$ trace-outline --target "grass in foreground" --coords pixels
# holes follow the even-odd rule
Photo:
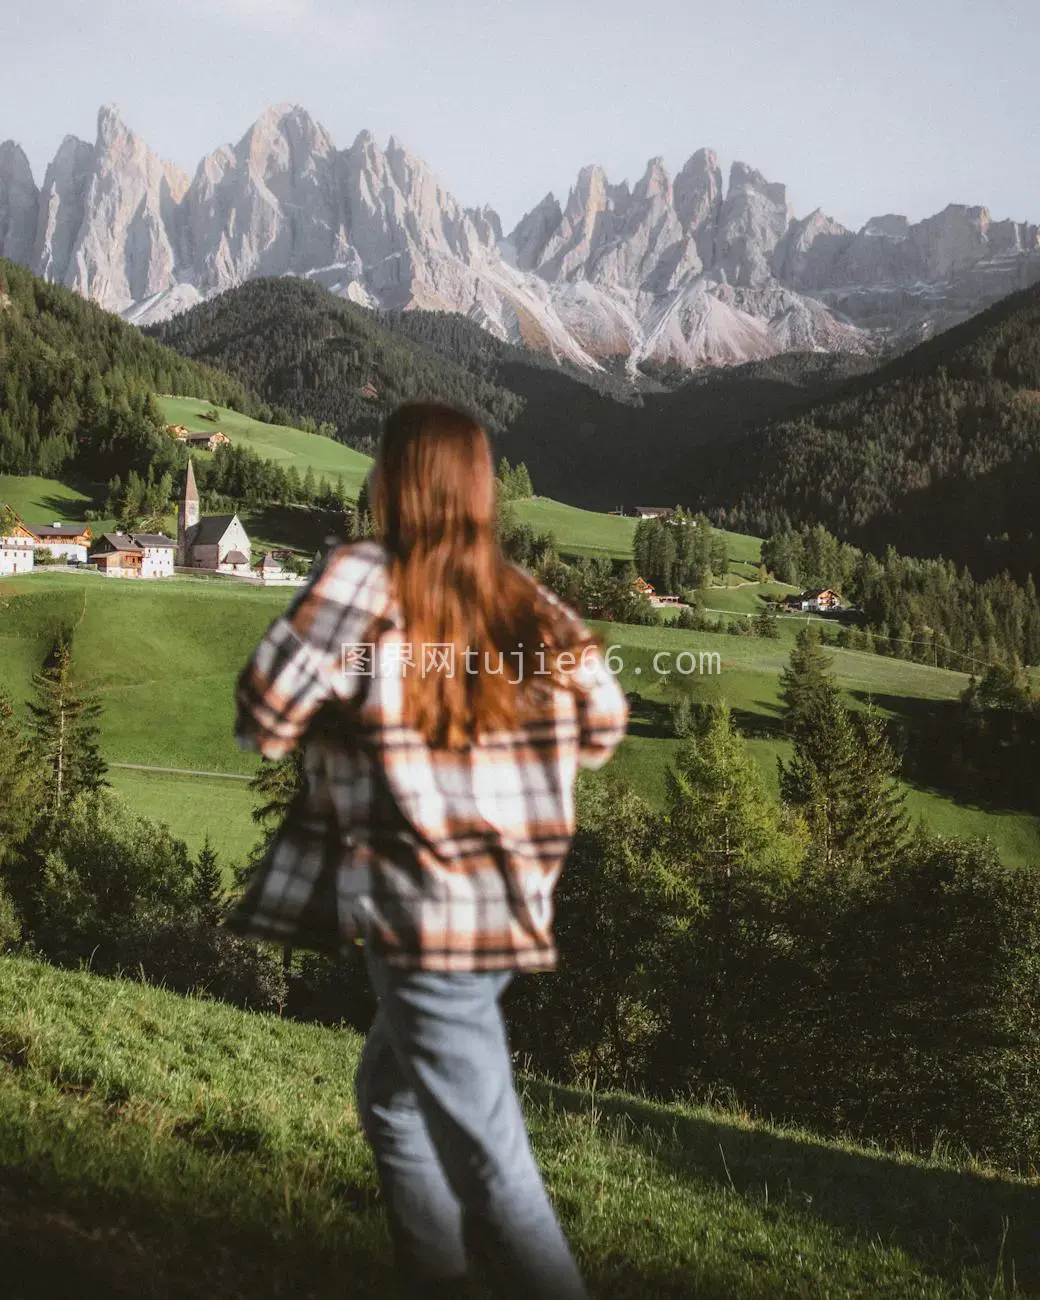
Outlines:
[[[132,1298],[382,1296],[390,1291],[389,1248],[374,1172],[354,1111],[353,1080],[361,1043],[354,1034],[243,1013],[225,1006],[9,957],[0,959],[0,1248],[10,1300],[64,1300],[71,1292]],[[1021,1295],[1040,1294],[1040,1244],[1035,1235],[1040,1186],[942,1162],[887,1156],[705,1110],[661,1106],[529,1081],[522,1086],[535,1148],[556,1204],[597,1296],[723,1299],[894,1297],[944,1299],[1005,1295],[1013,1277]]]

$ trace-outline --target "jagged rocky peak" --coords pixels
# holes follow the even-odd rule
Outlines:
[[[0,142],[0,255],[21,263],[27,263],[32,258],[38,217],[39,195],[28,159],[21,147],[13,141]]]
[[[516,266],[523,271],[533,271],[540,263],[551,235],[558,230],[563,218],[563,209],[551,191],[536,206],[523,216],[511,233],[508,241],[513,250]]]
[[[611,184],[602,166],[584,167],[563,203],[548,193],[503,240],[499,217],[489,206],[463,208],[430,167],[393,136],[383,149],[368,130],[343,150],[304,108],[286,102],[264,112],[235,145],[223,144],[200,162],[191,181],[152,152],[110,105],[99,112],[96,144],[67,137],[37,191],[25,154],[12,142],[0,147],[0,251],[144,324],[258,275],[299,274],[366,305],[388,308],[417,306],[463,312],[499,336],[527,342],[590,368],[600,359],[670,358],[688,366],[744,360],[794,348],[864,348],[882,337],[941,327],[1040,277],[1040,234],[1036,225],[993,220],[985,208],[954,205],[921,223],[886,214],[853,234],[820,210],[794,218],[784,188],[741,161],[732,164],[726,186],[717,155],[709,149],[697,149],[672,179],[662,159],[654,156],[635,185]]]
[[[754,285],[768,279],[771,273],[770,256],[786,234],[791,217],[784,184],[768,182],[762,174],[741,161],[732,164],[727,192],[719,212],[715,245],[715,263],[731,283],[738,285]]]
[[[695,152],[687,161],[676,177],[673,187],[675,209],[684,229],[698,231],[708,222],[716,219],[723,192],[722,172],[716,154],[711,150],[702,148]]]
[[[176,203],[182,198],[189,185],[188,175],[176,164],[161,159],[150,149],[144,140],[127,125],[116,105],[105,105],[99,109],[95,149],[97,166],[102,169],[124,173],[132,169],[142,175],[148,185],[158,179],[164,179],[169,187],[171,197]]]
[[[672,184],[662,157],[658,156],[648,161],[645,173],[633,190],[633,199],[642,202],[657,200],[666,205],[671,206],[673,201]]]
[[[65,284],[74,243],[84,219],[86,192],[95,158],[94,146],[72,135],[66,135],[46,172],[40,195],[37,227],[33,255],[33,268],[44,278]]]

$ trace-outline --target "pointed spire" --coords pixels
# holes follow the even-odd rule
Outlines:
[[[190,503],[198,504],[199,498],[193,467],[193,461],[189,456],[187,471],[184,498],[185,504]]]

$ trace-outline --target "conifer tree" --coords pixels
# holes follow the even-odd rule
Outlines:
[[[810,624],[798,632],[787,666],[781,674],[779,696],[785,710],[785,724],[790,734],[797,736],[814,725],[816,718],[830,714],[839,702],[839,692],[831,673],[832,657],[820,644],[817,634]]]
[[[225,897],[222,874],[218,860],[218,856],[207,835],[198,857],[192,864],[190,898],[205,920],[212,923],[216,922],[222,910]]]
[[[98,720],[102,709],[96,697],[78,692],[73,681],[71,639],[63,632],[56,638],[40,672],[33,676],[34,698],[28,706],[32,720],[30,728],[35,752],[43,767],[46,811],[56,817],[81,791],[92,791],[106,785],[107,767],[100,753]]]
[[[700,732],[681,746],[667,778],[668,840],[671,852],[702,888],[726,886],[736,877],[776,883],[793,875],[804,853],[804,839],[796,825],[785,824],[783,812],[767,794],[759,769],[733,724],[727,704],[713,701],[707,708]]]
[[[837,691],[820,696],[794,735],[794,756],[788,765],[778,759],[781,795],[785,803],[802,813],[810,832],[814,862],[826,871],[884,873],[905,845],[907,825],[904,795],[894,779],[899,764],[887,737],[883,722],[874,710],[854,718],[842,704]]]

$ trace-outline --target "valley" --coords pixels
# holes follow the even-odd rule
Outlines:
[[[108,581],[93,574],[39,573],[0,581],[0,683],[17,701],[28,697],[31,679],[59,627],[74,627],[77,675],[102,703],[102,750],[109,763],[206,772],[198,777],[114,767],[110,779],[140,813],[164,822],[196,851],[208,835],[228,867],[241,861],[258,838],[250,816],[256,800],[241,777],[256,772],[256,759],[238,750],[232,735],[234,678],[268,623],[285,607],[291,593],[229,582],[207,582],[186,577],[149,583]],[[592,623],[605,644],[619,646],[625,690],[638,693],[629,733],[615,764],[656,806],[663,800],[665,775],[678,743],[671,733],[668,710],[680,691],[697,699],[726,698],[769,787],[776,793],[776,759],[790,752],[779,723],[778,680],[803,619],[781,618],[777,641],[706,632]],[[956,700],[968,683],[967,675],[856,650],[833,650],[836,677],[846,700],[857,708],[872,700],[890,717],[911,727],[936,702]],[[1005,861],[1020,866],[1040,862],[1040,818],[1016,810],[963,806],[942,791],[909,787],[910,815],[940,833],[993,837]],[[573,546],[601,555],[605,544],[618,546],[628,520],[593,517],[583,531],[585,515],[553,503],[528,502],[534,523],[569,521]],[[666,652],[665,665],[685,650],[719,654],[719,675],[661,675],[653,670],[654,654]],[[753,587],[703,589],[707,607],[739,606],[733,617],[743,619],[758,600]]]

